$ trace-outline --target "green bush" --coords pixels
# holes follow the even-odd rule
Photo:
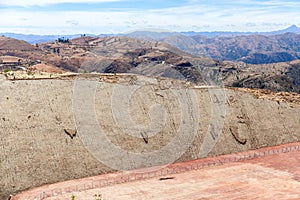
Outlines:
[[[4,68],[4,73],[7,73],[11,71],[10,69],[6,68],[5,70]]]

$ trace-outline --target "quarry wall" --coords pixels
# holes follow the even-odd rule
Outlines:
[[[9,81],[0,75],[0,175],[0,199],[24,190],[46,184],[104,173],[158,165],[166,165],[170,163],[254,149],[261,147],[300,141],[300,104],[260,98],[249,92],[215,87],[196,87],[189,84],[167,79],[146,77],[134,75],[83,75],[79,76],[51,79],[29,80],[15,80]]]

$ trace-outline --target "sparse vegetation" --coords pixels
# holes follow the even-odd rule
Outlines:
[[[196,55],[205,56],[215,59],[220,60],[242,61],[246,63],[257,64],[284,62],[300,59],[299,51],[300,45],[299,41],[300,39],[300,35],[295,33],[287,33],[289,34],[271,35],[267,36],[263,35],[252,35],[230,36],[208,37],[202,35],[186,36],[178,35],[164,38],[162,41],[166,42],[182,50]]]
[[[27,70],[27,75],[29,76],[33,76],[34,74],[35,73],[29,70]]]
[[[133,38],[119,37],[94,38],[92,37],[81,37],[70,40],[63,37],[54,42],[42,43],[37,46],[26,44],[17,40],[2,38],[3,42],[2,46],[4,55],[11,55],[26,60],[22,65],[27,69],[38,64],[37,60],[41,63],[53,66],[66,71],[85,73],[93,72],[108,73],[135,73],[149,76],[153,75],[185,80],[199,84],[207,84],[205,78],[209,78],[214,83],[228,86],[258,88],[264,88],[279,91],[285,91],[300,92],[299,67],[300,65],[298,61],[293,61],[289,63],[276,63],[264,65],[249,65],[249,64],[215,60],[208,58],[191,56],[175,48],[156,41],[145,41]],[[236,54],[242,53],[246,55],[248,51],[243,51],[240,46],[229,45],[231,49]],[[238,44],[248,37],[242,37],[238,37],[233,40],[229,39],[228,43],[232,42]],[[6,45],[6,40],[13,44],[14,50],[10,46]],[[259,43],[259,48],[264,50],[264,43]],[[226,44],[224,49],[215,48],[216,51],[226,51]],[[253,41],[259,40],[260,37],[252,37]],[[283,58],[285,54],[279,54]],[[250,51],[252,46],[249,46]]]
[[[102,200],[102,195],[100,194],[96,194],[94,195],[95,199],[96,200]]]
[[[5,68],[3,72],[6,73],[10,72],[11,70],[8,68],[6,68],[6,70]]]
[[[69,43],[70,42],[68,38],[61,37],[63,38],[58,38],[58,40],[57,41],[61,43]]]

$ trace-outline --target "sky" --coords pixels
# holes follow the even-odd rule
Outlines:
[[[39,34],[43,35],[52,34],[100,34],[123,33],[140,30],[167,31],[241,31],[245,32],[249,31],[253,32],[260,31],[271,31],[283,29],[293,25],[300,26],[300,0],[149,0],[145,1],[141,0],[0,0],[0,33],[8,32],[28,34]]]

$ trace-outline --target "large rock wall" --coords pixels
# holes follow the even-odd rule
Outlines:
[[[270,100],[263,98],[258,98],[252,94],[247,92],[209,87],[194,88],[186,83],[182,83],[171,80],[130,75],[105,75],[99,76],[36,80],[21,80],[9,81],[1,77],[0,82],[0,172],[1,176],[0,187],[0,200],[13,193],[40,185],[120,170],[126,170],[131,168],[144,167],[217,155],[291,142],[300,140],[300,105]],[[72,138],[63,129],[77,130],[77,134]]]

